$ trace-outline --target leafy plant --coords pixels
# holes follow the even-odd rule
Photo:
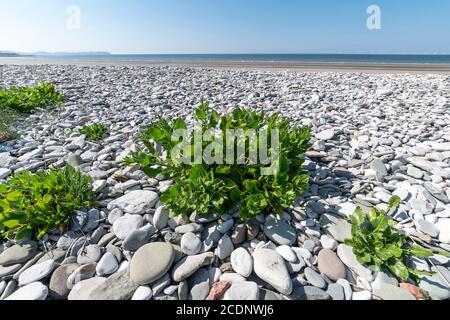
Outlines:
[[[172,140],[172,135],[175,130],[188,128],[185,121],[179,118],[169,122],[162,118],[146,128],[140,138],[146,149],[140,150],[124,160],[128,164],[138,163],[148,176],[153,177],[160,174],[173,180],[174,185],[161,195],[161,201],[176,215],[195,211],[200,214],[207,214],[213,211],[219,213],[225,212],[235,205],[239,206],[241,219],[249,219],[263,212],[273,210],[280,214],[282,209],[290,206],[295,198],[305,192],[308,186],[309,176],[302,168],[304,154],[309,147],[310,127],[291,126],[289,120],[277,114],[268,116],[262,112],[247,111],[237,107],[231,114],[221,116],[216,111],[211,111],[208,105],[202,102],[195,114],[197,124],[196,130],[204,136],[206,132],[224,132],[228,130],[251,129],[258,131],[263,128],[267,129],[268,152],[272,155],[275,149],[271,142],[272,129],[279,129],[279,155],[274,164],[277,168],[276,175],[261,175],[261,169],[267,168],[264,164],[252,162],[245,158],[245,164],[213,163],[183,163],[168,157],[181,142]],[[190,151],[186,157],[192,160],[194,156],[209,146],[210,142],[204,140],[199,144],[195,143],[195,132],[189,131]],[[250,137],[241,137],[241,142],[245,142],[247,156],[250,146]],[[263,146],[258,141],[256,150],[260,151]],[[223,142],[224,155],[227,142]],[[233,145],[235,152],[238,145]]]
[[[104,124],[100,123],[101,124],[96,124],[88,125],[83,127],[78,131],[82,134],[85,134],[88,139],[95,141],[101,140],[104,136],[108,130]]]
[[[350,245],[353,249],[358,261],[362,264],[374,266],[379,270],[384,269],[389,271],[402,281],[406,281],[410,277],[418,282],[419,280],[419,275],[426,273],[407,267],[410,257],[429,257],[433,255],[433,251],[407,241],[406,235],[399,232],[391,228],[398,223],[389,219],[387,213],[376,208],[372,208],[369,213],[365,213],[358,207],[350,218],[352,226],[352,239],[345,239],[345,244]],[[389,201],[391,209],[398,206],[400,202],[400,198],[396,196]]]
[[[3,108],[5,109],[0,108],[0,142],[4,141],[13,136],[15,131],[14,129],[14,125],[17,119],[17,113],[12,110],[8,108]]]
[[[63,100],[62,94],[56,90],[54,84],[44,82],[40,84],[37,84],[33,87],[12,87],[8,89],[2,88],[0,86],[0,109],[4,109],[8,108],[19,112],[28,113],[37,108],[41,108],[61,104]]]
[[[65,228],[73,211],[85,207],[96,205],[93,201],[94,195],[91,185],[91,177],[82,174],[74,168],[68,166],[62,169],[53,169],[49,171],[43,171],[33,174],[27,171],[13,175],[5,184],[0,184],[0,234],[6,238],[15,235],[17,239],[32,235],[39,239],[43,237],[47,232]]]

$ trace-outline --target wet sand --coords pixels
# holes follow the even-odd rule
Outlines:
[[[0,67],[2,64],[13,65],[45,65],[49,64],[64,65],[103,65],[134,66],[138,65],[159,66],[187,66],[201,68],[236,69],[265,70],[291,71],[308,72],[351,72],[372,73],[395,74],[450,74],[450,64],[420,64],[404,63],[406,64],[377,63],[321,62],[274,62],[256,61],[252,62],[248,61],[154,61],[104,60],[85,60],[81,59],[77,60],[35,59],[10,59],[0,59]]]

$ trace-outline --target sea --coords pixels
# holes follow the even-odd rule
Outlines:
[[[210,62],[220,61],[239,62],[307,62],[318,63],[322,62],[335,63],[362,63],[399,64],[403,63],[412,64],[450,64],[450,55],[437,54],[431,55],[418,55],[386,54],[91,54],[74,55],[66,54],[60,55],[54,54],[49,55],[39,55],[9,58],[0,58],[0,62],[3,60],[16,59],[56,60],[67,61],[74,60],[78,61],[82,60],[89,61],[145,61],[164,62],[195,61],[199,62],[203,61]]]

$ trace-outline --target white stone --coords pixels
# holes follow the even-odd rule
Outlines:
[[[153,225],[159,230],[165,228],[168,224],[169,217],[169,213],[167,209],[163,206],[161,206],[156,209],[156,210],[153,217]]]
[[[182,252],[186,254],[187,255],[195,255],[199,253],[202,247],[202,242],[198,236],[191,232],[189,232],[182,235],[180,244]]]
[[[244,248],[240,247],[235,250],[231,253],[231,264],[233,268],[233,270],[244,277],[249,277],[253,270],[253,259],[249,252]]]
[[[152,298],[153,294],[152,289],[148,286],[141,286],[137,288],[137,289],[134,293],[131,299],[132,300],[138,300],[140,301],[149,300]]]
[[[133,214],[143,214],[148,212],[155,205],[159,198],[157,193],[152,191],[144,190],[135,190],[131,191],[123,196],[110,202],[107,207],[110,210],[116,208],[120,209],[126,213]]]
[[[322,235],[320,239],[320,242],[323,248],[325,249],[336,250],[337,246],[338,246],[338,242],[334,239],[326,235]]]
[[[34,282],[36,282],[44,278],[50,274],[52,272],[55,267],[55,262],[52,260],[47,260],[47,261],[34,265],[22,272],[19,277],[18,282],[20,286],[24,286]]]
[[[439,241],[446,244],[450,244],[450,219],[446,218],[441,218],[435,225],[438,230],[439,228],[440,233],[439,234]]]
[[[228,235],[224,235],[219,241],[216,252],[216,255],[222,260],[230,256],[234,248],[233,244],[230,237]]]
[[[281,245],[276,248],[275,251],[287,261],[293,263],[297,261],[297,256],[290,246],[286,245]]]
[[[237,301],[250,300],[259,300],[259,286],[254,282],[250,282],[246,281],[231,285],[231,287],[226,291],[224,295],[223,300],[233,300]]]
[[[354,203],[346,202],[348,203],[341,203],[337,205],[336,204],[336,208],[340,214],[346,216],[352,216],[357,207]]]
[[[104,276],[112,274],[117,271],[117,270],[119,266],[118,262],[115,256],[111,253],[110,252],[106,252],[102,257],[98,263],[96,268],[96,272],[98,276]]]
[[[113,229],[114,233],[119,239],[123,240],[132,232],[139,229],[143,224],[143,217],[139,215],[124,215],[116,220],[113,225]]]
[[[45,285],[40,282],[34,282],[29,284],[28,284],[20,288],[5,299],[6,300],[45,300],[47,297],[48,293],[48,289]]]

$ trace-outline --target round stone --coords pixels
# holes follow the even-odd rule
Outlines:
[[[305,276],[308,282],[312,285],[319,288],[324,289],[326,288],[326,283],[322,276],[309,267],[306,267],[304,271]]]
[[[55,267],[55,263],[53,260],[49,260],[32,266],[21,273],[19,277],[18,282],[20,286],[24,286],[31,283],[36,282],[44,278],[50,274],[52,272]]]
[[[257,276],[269,284],[279,292],[286,295],[290,295],[293,289],[292,281],[290,277],[283,258],[274,250],[266,249],[256,249],[253,254],[254,266],[254,270]]]
[[[67,281],[70,275],[78,268],[78,264],[67,264],[59,267],[54,271],[51,277],[49,285],[49,293],[52,298],[56,300],[62,300],[66,299],[70,291],[70,290],[67,286]]]
[[[199,253],[202,247],[202,242],[198,236],[191,232],[189,232],[182,235],[180,244],[182,252],[186,254],[187,255],[195,255]]]
[[[167,243],[155,242],[143,246],[135,253],[131,260],[130,267],[130,274],[131,278],[136,284],[141,285],[149,284],[157,280],[167,273],[171,266],[174,259],[174,251],[173,246]]]
[[[232,300],[236,301],[251,300],[259,300],[259,286],[254,282],[246,281],[231,285],[231,287],[226,291],[224,295],[223,300]]]
[[[210,290],[209,281],[209,275],[207,269],[201,268],[194,273],[189,279],[188,282],[190,290],[189,289],[188,300],[205,300]]]
[[[34,282],[29,284],[28,284],[20,288],[5,299],[6,300],[45,300],[47,297],[48,293],[48,289],[43,283],[39,282]]]
[[[335,133],[334,129],[326,129],[316,134],[316,138],[319,140],[321,140],[325,141],[333,139],[334,135],[335,137]]]
[[[116,220],[113,225],[113,229],[114,233],[119,239],[123,240],[130,234],[134,231],[139,229],[143,224],[143,220],[142,216],[138,215],[124,215]]]
[[[131,300],[137,300],[142,301],[149,300],[152,298],[153,294],[152,289],[148,286],[141,286],[137,288],[137,289],[134,293]]]
[[[101,250],[102,248],[98,245],[88,245],[80,250],[77,257],[77,263],[81,265],[95,263],[100,260],[101,254]]]
[[[108,279],[101,277],[96,277],[92,278],[80,281],[76,284],[70,292],[68,296],[68,300],[77,301],[85,300],[89,300],[91,299],[91,295],[94,290],[105,283]]]
[[[297,235],[295,229],[291,226],[285,222],[272,219],[267,219],[264,228],[264,233],[274,242],[279,245],[291,245],[295,243],[297,239]]]
[[[156,228],[152,225],[148,224],[148,225],[142,227],[137,230],[132,231],[124,240],[122,245],[125,250],[134,252],[136,251],[141,247],[149,242],[151,238],[156,232]]]
[[[283,257],[286,261],[294,263],[297,261],[297,256],[290,246],[286,245],[281,245],[283,246],[279,246],[275,249],[278,254]]]
[[[319,222],[321,227],[327,235],[339,242],[344,242],[345,239],[349,239],[352,237],[351,230],[351,224],[346,220],[336,215],[328,214],[324,214],[320,216]]]
[[[336,281],[339,279],[346,279],[346,270],[345,266],[336,254],[332,250],[328,249],[322,249],[318,255],[318,269],[331,280]]]
[[[4,266],[8,266],[18,264],[25,262],[29,260],[33,257],[37,250],[37,243],[33,241],[26,241],[20,244],[16,244],[10,247],[3,251],[0,255],[0,265]]]
[[[193,256],[189,256],[185,257],[178,262],[174,267],[172,271],[172,277],[174,281],[179,282],[184,280],[196,272],[201,267],[209,265],[213,262],[215,257],[214,253],[210,252],[206,252],[201,254]]]
[[[234,249],[234,247],[230,237],[228,235],[224,235],[219,241],[217,248],[217,256],[222,260],[230,256],[232,252]]]
[[[232,252],[231,255],[231,264],[233,268],[233,270],[244,277],[249,277],[253,270],[253,259],[249,252],[245,249],[241,247]]]
[[[98,276],[104,276],[109,275],[117,271],[118,267],[119,267],[118,262],[116,258],[112,253],[108,252],[106,252],[103,256],[98,263],[96,268],[96,272]]]

